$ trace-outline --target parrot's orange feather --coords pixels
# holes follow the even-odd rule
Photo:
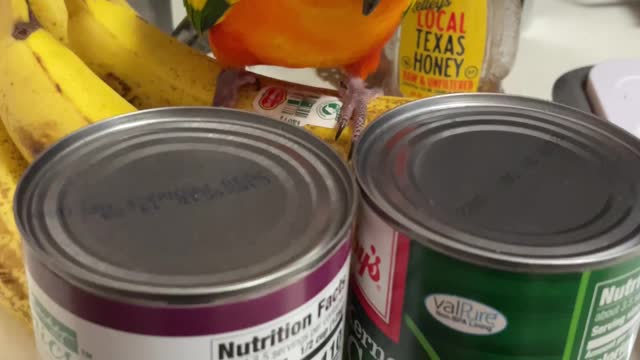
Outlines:
[[[395,31],[411,0],[382,0],[376,10],[368,16],[362,15],[362,0],[281,0],[261,1],[241,0],[232,6],[222,21],[209,30],[209,38],[212,50],[217,59],[223,66],[236,68],[254,65],[270,65],[294,68],[309,67],[321,68],[338,67],[345,69],[349,74],[365,78],[377,69],[382,48]]]

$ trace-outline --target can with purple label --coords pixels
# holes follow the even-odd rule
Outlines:
[[[42,359],[75,359],[162,360],[187,359],[228,360],[326,360],[341,356],[352,228],[358,200],[355,181],[348,167],[331,148],[303,129],[247,112],[209,108],[172,108],[136,112],[88,126],[55,144],[29,167],[16,192],[15,216],[24,239],[32,314],[38,350]]]

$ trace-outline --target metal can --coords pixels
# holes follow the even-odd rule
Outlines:
[[[157,109],[133,113],[91,125],[61,140],[34,162],[22,179],[16,193],[15,206],[16,221],[24,238],[31,306],[37,346],[42,359],[75,359],[164,360],[187,359],[227,360],[270,359],[330,359],[342,350],[352,232],[359,197],[355,180],[349,168],[330,147],[303,129],[261,116],[242,111],[194,107]]]
[[[352,301],[349,306],[346,359],[406,360],[411,359],[537,360],[628,359],[636,334],[640,312],[640,142],[630,134],[594,116],[558,104],[530,98],[482,93],[439,96],[410,103],[388,112],[367,128],[354,152],[354,167],[362,198],[351,278]]]

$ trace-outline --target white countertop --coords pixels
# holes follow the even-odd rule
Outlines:
[[[567,71],[609,60],[625,58],[640,58],[640,0],[529,0],[532,4],[531,22],[523,30],[519,50],[513,70],[504,82],[505,91],[509,93],[551,99],[551,93],[554,82]]]
[[[504,83],[505,92],[550,99],[552,86],[556,79],[565,72],[580,67],[612,59],[636,57],[640,59],[640,1],[606,0],[526,0],[532,2],[531,20],[523,29],[519,52],[514,69]],[[4,310],[0,309],[0,355],[2,359],[21,360],[36,360],[31,334],[17,321],[9,316]],[[280,69],[262,68],[262,72],[269,75],[307,83],[317,86],[331,86],[315,76],[315,71],[308,69],[282,72]],[[174,0],[174,18],[176,22],[183,18],[182,0]]]

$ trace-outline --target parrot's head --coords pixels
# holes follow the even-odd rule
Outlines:
[[[183,0],[184,5],[186,10],[187,16],[193,27],[198,33],[202,33],[206,31],[223,19],[225,14],[231,6],[239,0]]]
[[[380,0],[363,0],[363,15],[367,16],[371,14],[376,9],[380,2]]]

